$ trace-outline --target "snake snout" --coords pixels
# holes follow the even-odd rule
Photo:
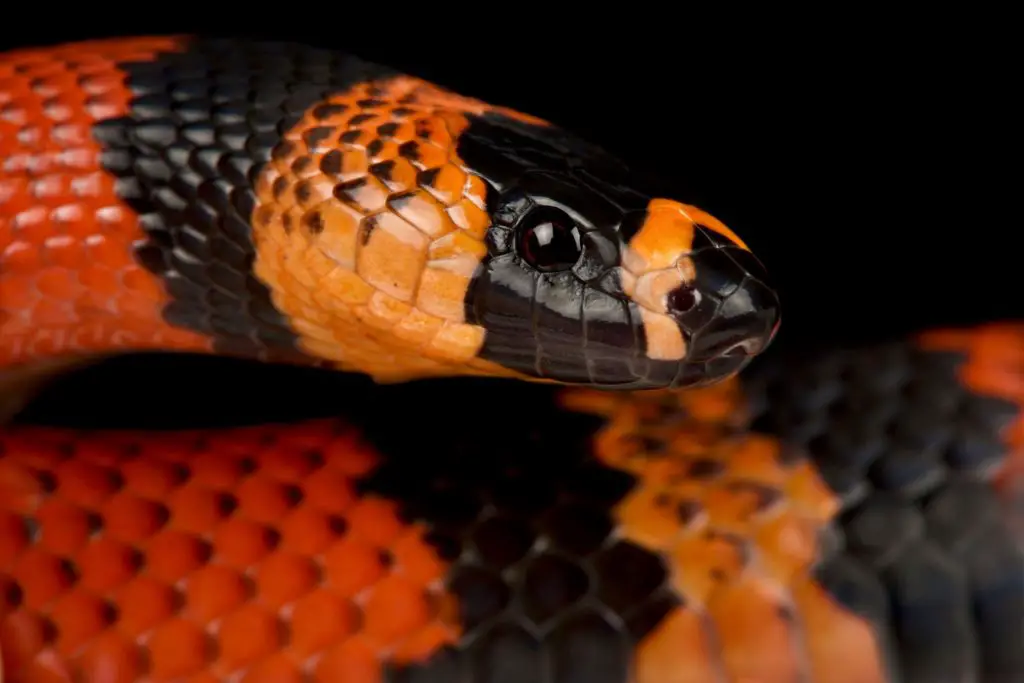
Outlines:
[[[763,264],[747,249],[713,238],[691,254],[695,273],[694,281],[668,293],[667,306],[688,341],[687,362],[700,365],[710,380],[719,379],[737,372],[768,347],[777,332],[781,319],[780,301]]]

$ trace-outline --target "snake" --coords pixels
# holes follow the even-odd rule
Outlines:
[[[10,420],[0,431],[0,656],[3,682],[358,683],[1020,683],[1024,676],[1024,321],[929,329],[889,341],[788,353],[773,343],[781,321],[780,299],[766,268],[739,235],[659,177],[649,177],[560,126],[331,49],[294,43],[195,36],[103,38],[13,51],[0,55],[0,388]],[[353,383],[322,394],[325,404],[343,393],[349,408],[326,416],[218,427],[116,429],[37,424],[16,417],[53,378],[109,356],[168,352],[300,368]]]

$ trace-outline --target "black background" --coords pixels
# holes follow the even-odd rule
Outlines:
[[[783,325],[775,348],[845,344],[898,336],[927,327],[1024,317],[1024,259],[1019,212],[998,210],[1003,195],[1019,198],[1019,159],[1007,125],[1014,82],[1004,73],[1010,54],[998,34],[998,17],[980,27],[963,15],[940,27],[920,16],[914,19],[798,16],[754,18],[747,27],[645,10],[583,17],[566,6],[559,20],[520,6],[422,5],[416,11],[374,7],[374,12],[322,3],[275,7],[270,14],[212,21],[162,3],[146,16],[98,8],[108,16],[54,20],[52,7],[26,8],[0,31],[3,49],[114,35],[196,32],[304,41],[341,49],[402,69],[465,94],[539,115],[598,142],[633,163],[677,179],[683,194],[726,222],[748,242],[774,276],[783,304]],[[230,421],[331,413],[341,384],[306,372],[195,358],[142,357],[117,360],[62,382],[26,416],[29,420],[144,423]],[[266,6],[252,2],[241,13],[251,14]],[[177,397],[180,391],[192,395],[188,406]]]

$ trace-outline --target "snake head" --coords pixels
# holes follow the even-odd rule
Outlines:
[[[780,303],[762,264],[737,235],[716,218],[693,206],[659,196],[615,158],[565,131],[492,113],[476,119],[460,137],[460,157],[489,184],[488,207],[492,222],[487,238],[488,252],[477,270],[467,296],[467,320],[487,330],[479,356],[530,377],[604,388],[636,389],[699,386],[736,374],[771,343],[780,322]]]
[[[371,375],[379,381],[400,381],[438,375],[487,375],[606,388],[635,389],[697,386],[732,376],[769,345],[779,323],[779,303],[760,262],[731,230],[702,210],[669,198],[605,151],[547,122],[455,94],[414,78],[398,75],[336,94],[306,113],[276,149],[256,189],[260,202],[253,231],[259,249],[255,269],[300,336],[304,352]]]

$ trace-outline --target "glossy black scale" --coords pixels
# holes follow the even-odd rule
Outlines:
[[[488,208],[494,222],[487,239],[489,251],[473,279],[466,301],[466,319],[488,330],[480,356],[531,376],[557,376],[563,380],[623,387],[644,384],[643,376],[651,373],[655,382],[671,383],[679,369],[676,363],[653,364],[644,357],[646,346],[639,308],[623,294],[616,268],[620,263],[620,225],[629,216],[642,223],[650,197],[656,196],[652,185],[647,193],[632,189],[643,184],[609,153],[561,129],[530,125],[496,113],[470,117],[470,125],[458,139],[458,156],[488,182]],[[544,224],[553,228],[554,247],[540,250],[534,230]]]

